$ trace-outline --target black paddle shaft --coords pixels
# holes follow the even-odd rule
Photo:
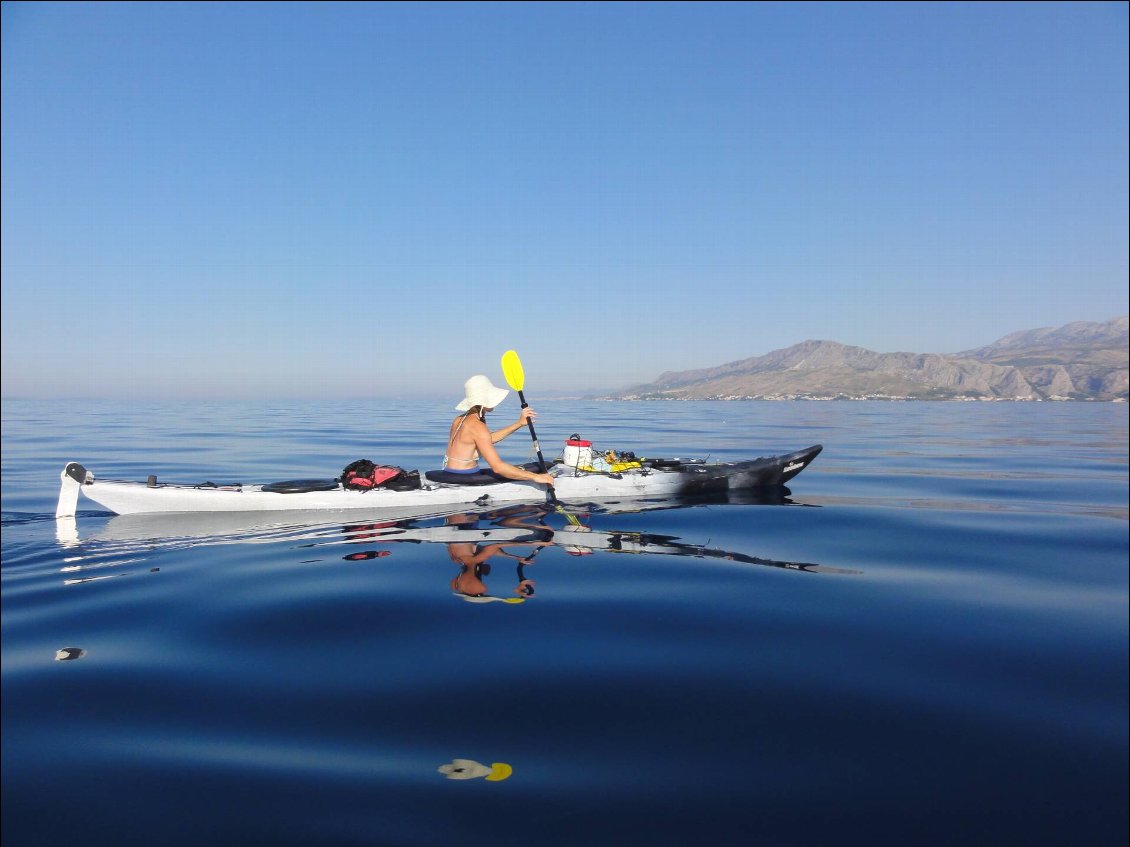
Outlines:
[[[526,420],[537,455],[541,472],[547,474],[547,469],[537,436],[531,419]],[[560,508],[560,502],[557,497],[553,485],[548,485],[546,491],[547,501],[554,504]],[[522,410],[528,408],[528,404],[525,399],[524,394],[522,390],[517,390]]]
[[[547,468],[534,427],[532,420],[528,419],[526,420],[533,441],[540,467],[541,473],[547,473]],[[522,410],[528,408],[528,404],[525,399],[523,391],[519,389],[518,393]]]
[[[554,505],[557,510],[565,515],[572,525],[581,526],[580,521],[573,515],[566,511],[557,497],[553,485],[549,484],[546,490],[547,502]],[[536,452],[541,472],[548,473],[547,468],[532,421],[527,418],[527,423]],[[507,380],[511,387],[517,390],[522,410],[528,408],[523,390],[517,386],[524,382],[524,377],[520,374],[513,379],[511,373],[507,373]],[[504,356],[504,372],[507,371],[506,363],[508,358]],[[517,366],[520,372],[520,362]],[[513,359],[517,361],[515,353]]]

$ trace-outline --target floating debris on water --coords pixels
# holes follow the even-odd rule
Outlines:
[[[513,771],[512,767],[505,763],[494,763],[488,767],[474,760],[462,759],[454,759],[451,763],[442,765],[438,768],[438,772],[444,774],[447,779],[467,780],[478,778],[484,778],[488,781],[501,781],[510,777]]]

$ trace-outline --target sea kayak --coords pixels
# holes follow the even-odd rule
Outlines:
[[[263,484],[169,483],[151,476],[145,481],[102,479],[77,462],[69,462],[60,474],[61,484],[56,517],[74,517],[80,494],[116,514],[340,510],[365,509],[424,515],[462,504],[485,505],[545,501],[547,488],[532,482],[475,479],[473,484],[451,479],[454,475],[431,471],[421,474],[418,487],[406,490],[380,487],[362,491],[343,488],[340,479],[293,480]],[[823,447],[816,445],[789,454],[735,462],[710,462],[698,459],[643,459],[631,467],[614,471],[590,471],[558,462],[550,467],[556,498],[563,503],[583,503],[622,498],[681,498],[784,486],[814,460]]]

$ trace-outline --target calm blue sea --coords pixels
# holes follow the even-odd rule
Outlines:
[[[315,513],[192,521],[119,519],[82,500],[75,530],[55,526],[59,471],[74,459],[101,477],[223,483],[334,476],[355,458],[428,469],[437,466],[449,417],[442,403],[132,404],[4,401],[2,475],[3,845],[22,845],[681,845],[974,844],[1125,845],[1128,833],[1128,405],[843,402],[537,403],[540,442],[552,456],[573,431],[605,447],[652,456],[756,457],[823,443],[825,451],[776,502],[701,503],[663,509],[576,508],[588,533],[568,532],[562,514],[527,509],[389,523],[376,514],[341,519]],[[512,544],[497,550],[483,579],[494,601],[472,602],[452,592],[451,524],[471,522]],[[521,431],[500,446],[511,462],[531,458]],[[532,597],[514,593],[521,575],[535,582]]]

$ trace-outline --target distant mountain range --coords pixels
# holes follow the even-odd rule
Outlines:
[[[770,353],[705,369],[663,373],[655,382],[632,387],[600,399],[727,399],[904,399],[927,400],[1127,400],[1130,369],[1130,345],[1127,315],[1103,323],[1083,322],[1013,333],[985,347],[952,354],[880,353],[835,342],[811,340]]]

